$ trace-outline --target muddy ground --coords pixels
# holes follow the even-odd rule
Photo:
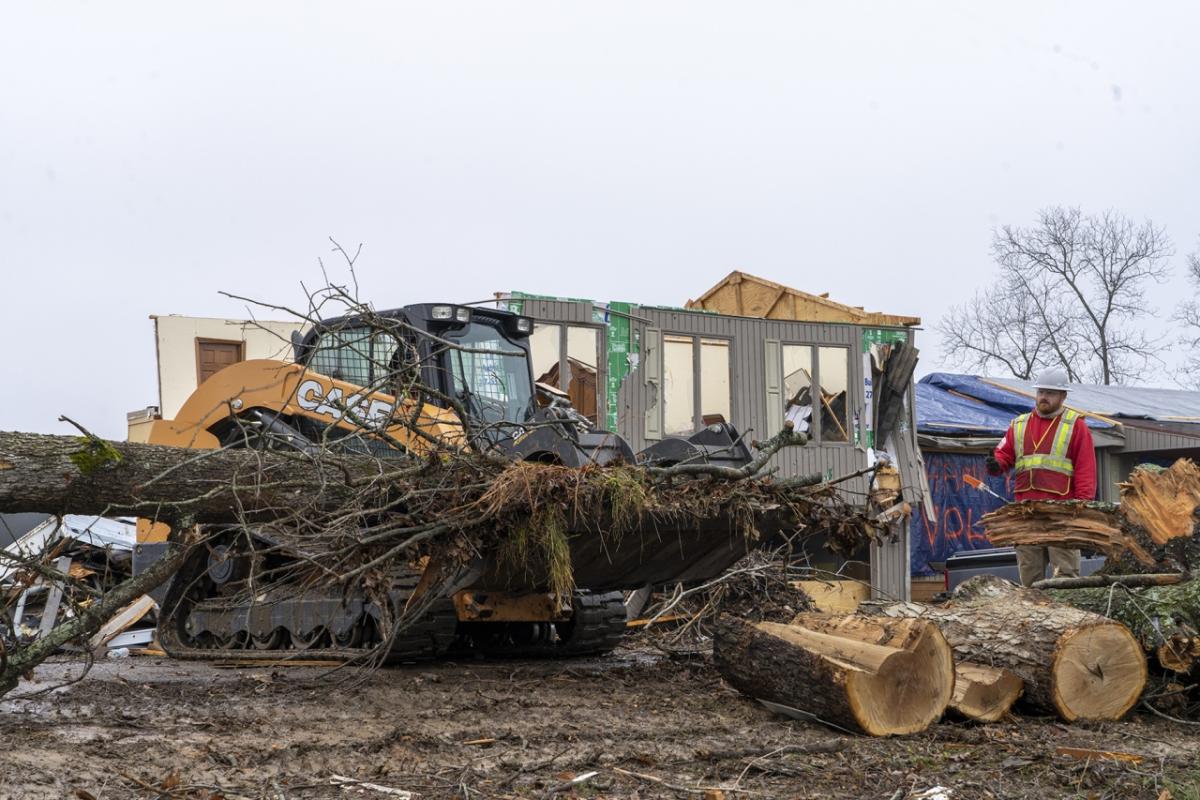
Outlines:
[[[302,666],[231,669],[145,657],[102,661],[76,684],[50,689],[79,672],[78,663],[49,663],[0,706],[0,798],[396,798],[382,789],[335,785],[336,776],[415,793],[419,798],[720,798],[1061,798],[1200,798],[1200,727],[1187,728],[1141,713],[1122,723],[1068,727],[1050,719],[1025,717],[990,727],[944,722],[921,735],[890,741],[849,736],[815,724],[782,718],[729,689],[705,659],[673,660],[633,646],[606,658],[572,661],[447,662],[321,677],[327,670]],[[1141,755],[1139,763],[1081,760],[1055,755],[1060,745]],[[572,788],[568,781],[590,771],[597,774]],[[926,791],[939,786],[952,790],[940,795]]]

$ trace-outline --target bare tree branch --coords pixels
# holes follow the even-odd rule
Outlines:
[[[1144,297],[1149,283],[1167,280],[1172,246],[1164,231],[1148,220],[1139,225],[1111,209],[1097,216],[1086,216],[1077,208],[1053,207],[1040,211],[1036,224],[1029,228],[1006,226],[995,232],[991,251],[1000,270],[993,287],[951,310],[937,325],[945,339],[945,353],[951,361],[982,372],[999,366],[1018,378],[1029,379],[1041,368],[1052,366],[1064,368],[1072,382],[1119,383],[1139,377],[1164,346],[1150,338],[1138,324],[1154,312]]]

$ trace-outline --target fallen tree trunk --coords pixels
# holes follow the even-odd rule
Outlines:
[[[942,716],[953,690],[953,661],[949,646],[934,626],[920,620],[872,620],[849,618],[848,624],[822,615],[800,615],[815,627],[767,622],[753,623],[723,614],[717,625],[714,641],[714,663],[731,685],[749,696],[801,710],[824,722],[876,736],[919,732]]]
[[[244,516],[268,518],[286,515],[310,506],[333,509],[351,500],[362,484],[380,475],[379,463],[369,459],[335,459],[315,460],[247,449],[195,450],[128,442],[117,442],[88,438],[0,431],[0,513],[30,512],[144,516],[150,518],[167,518],[184,514],[197,523],[234,523]]]
[[[1192,580],[1175,585],[1135,588],[1121,587],[1053,590],[1048,593],[1055,600],[1120,622],[1129,628],[1146,650],[1152,653],[1162,668],[1181,673],[1188,673],[1195,669],[1200,659],[1200,581]]]
[[[1131,588],[1176,585],[1190,579],[1186,573],[1171,573],[1163,574],[1137,573],[1130,575],[1117,575],[1097,573],[1080,577],[1057,577],[1044,579],[1033,582],[1031,588],[1045,591],[1108,587],[1116,585]]]
[[[960,660],[1008,669],[1024,681],[1024,701],[1038,710],[1056,714],[1065,721],[1119,719],[1138,701],[1148,676],[1141,645],[1124,625],[1069,605],[1057,604],[1041,592],[1020,588],[995,576],[981,575],[962,583],[946,606],[927,606],[911,603],[898,603],[867,608],[884,616],[924,618],[936,623]]]

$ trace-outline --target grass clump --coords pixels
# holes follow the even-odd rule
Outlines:
[[[516,526],[502,544],[499,553],[501,561],[509,565],[522,567],[528,576],[544,572],[549,590],[560,600],[571,595],[575,587],[566,523],[561,510],[556,508],[543,508],[534,512],[527,521]]]

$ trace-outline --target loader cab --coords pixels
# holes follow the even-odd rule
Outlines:
[[[352,316],[324,320],[296,344],[296,360],[316,372],[363,387],[368,391],[415,399],[442,407],[450,407],[445,398],[453,398],[463,406],[486,438],[494,441],[513,435],[513,427],[529,421],[535,409],[528,338],[534,326],[529,318],[504,311],[447,304],[417,304],[379,313],[371,318]],[[417,396],[423,386],[434,390],[437,395]]]

